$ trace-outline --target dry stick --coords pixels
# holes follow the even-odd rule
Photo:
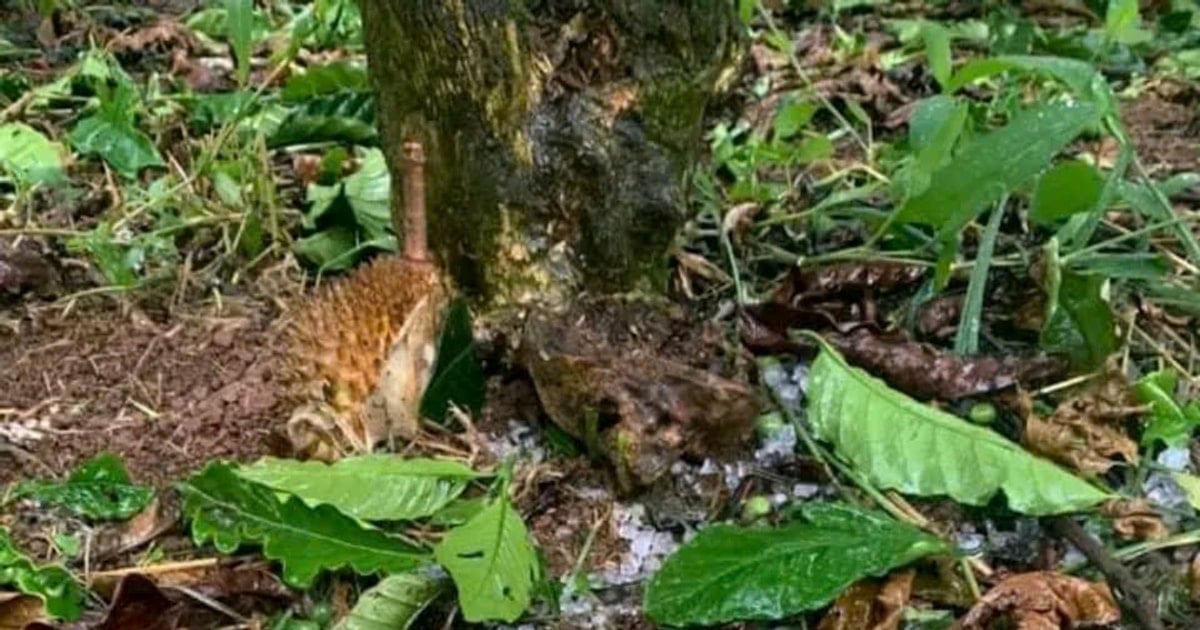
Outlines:
[[[1099,569],[1119,592],[1124,594],[1124,598],[1139,624],[1147,630],[1166,630],[1157,612],[1157,607],[1153,594],[1146,590],[1134,577],[1126,567],[1112,557],[1102,545],[1069,516],[1059,516],[1047,519],[1046,523],[1055,534],[1073,544],[1094,565]]]
[[[429,262],[429,258],[427,241],[424,170],[425,157],[422,145],[416,141],[408,141],[403,145],[404,167],[403,180],[404,200],[403,217],[396,217],[393,209],[393,227],[398,233],[402,228],[404,240],[404,258],[416,262]]]

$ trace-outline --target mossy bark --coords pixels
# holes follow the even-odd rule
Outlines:
[[[430,247],[461,288],[493,303],[562,297],[583,290],[599,292],[663,288],[666,277],[666,252],[685,217],[685,179],[701,147],[701,119],[707,101],[739,50],[737,20],[730,0],[445,0],[362,0],[369,67],[378,92],[381,133],[394,181],[401,181],[403,141],[417,139],[426,145]],[[402,204],[398,185],[392,203]]]

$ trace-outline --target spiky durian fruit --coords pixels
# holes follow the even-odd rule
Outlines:
[[[449,292],[436,265],[429,260],[425,245],[422,158],[419,144],[406,144],[404,216],[392,218],[405,235],[405,254],[380,257],[320,291],[300,308],[288,325],[288,352],[282,372],[297,406],[286,429],[295,450],[312,457],[328,460],[348,451],[365,452],[386,437],[410,438],[418,431],[420,398],[432,374],[438,332]]]

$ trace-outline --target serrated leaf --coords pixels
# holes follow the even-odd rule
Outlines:
[[[266,458],[236,471],[239,477],[297,496],[311,505],[327,503],[354,517],[365,520],[410,520],[428,516],[440,510],[459,496],[470,481],[479,477],[477,473],[459,462],[424,459],[404,459],[396,455],[379,454],[347,458],[332,463]]]
[[[457,587],[459,601],[465,618],[469,622],[492,620],[511,622],[520,617],[529,606],[534,582],[539,576],[539,565],[525,525],[515,507],[506,498],[499,498],[465,524],[450,531],[435,550],[435,558],[450,573]]]
[[[25,481],[18,484],[13,493],[13,498],[31,498],[46,504],[60,506],[79,516],[90,519],[119,520],[128,518],[143,511],[153,499],[154,493],[152,488],[133,485],[121,460],[113,454],[102,454],[83,464],[64,482]]]
[[[66,148],[59,143],[53,141],[35,129],[23,123],[11,123],[0,126],[0,172],[6,173],[21,181],[38,182],[57,182],[62,180]]]
[[[293,107],[269,136],[268,147],[278,148],[301,144],[335,142],[362,145],[375,145],[379,141],[376,123],[374,94],[370,92],[345,92],[310,97],[297,106]]]
[[[361,595],[358,601],[345,617],[334,626],[335,630],[408,630],[424,610],[443,591],[441,582],[432,578],[412,573],[405,573],[386,577]]]
[[[213,462],[179,488],[184,498],[183,511],[191,521],[191,532],[197,545],[211,541],[221,553],[231,553],[243,544],[261,544],[265,557],[281,562],[285,580],[300,588],[307,588],[322,570],[334,570],[348,567],[360,574],[407,572],[426,563],[430,557],[425,551],[378,530],[367,527],[329,505],[310,507],[294,496],[279,500],[272,489],[240,478],[226,462]]]
[[[6,529],[0,527],[0,585],[12,586],[22,593],[38,597],[45,603],[46,611],[54,617],[73,621],[80,617],[85,594],[83,589],[68,571],[58,565],[36,566],[30,558],[20,552],[13,544]]]
[[[1036,223],[1047,225],[1076,214],[1090,210],[1100,198],[1104,183],[1104,179],[1092,165],[1081,161],[1067,161],[1057,165],[1042,175],[1038,180],[1028,218]]]
[[[722,624],[740,620],[777,620],[824,606],[855,581],[868,576],[876,576],[930,554],[951,553],[951,549],[936,537],[876,512],[871,512],[845,504],[814,504],[803,507],[803,519],[778,527],[743,528],[725,524],[708,527],[672,555],[652,578],[646,590],[644,608],[648,617],[656,622],[674,626]]]
[[[1103,295],[1103,288],[1108,278],[1097,276],[1083,275],[1063,270],[1057,294],[1051,298],[1054,302],[1051,315],[1046,322],[1041,334],[1040,345],[1047,350],[1064,353],[1069,356],[1074,367],[1083,370],[1093,369],[1101,365],[1119,346],[1111,310]]]
[[[1200,403],[1193,403],[1186,406],[1180,404],[1176,398],[1177,375],[1170,369],[1147,374],[1134,385],[1134,393],[1140,403],[1150,405],[1150,411],[1147,425],[1141,437],[1141,444],[1148,448],[1157,440],[1170,447],[1185,447],[1190,440],[1191,436],[1200,423]]]
[[[429,384],[423,394],[420,409],[423,417],[436,421],[443,421],[452,403],[465,408],[477,415],[482,408],[486,390],[485,378],[475,356],[474,336],[469,309],[465,301],[457,300],[449,305],[438,345],[436,364]]]
[[[1031,515],[1056,514],[1086,509],[1113,496],[1049,462],[1028,453],[1020,447],[988,429],[971,424],[948,413],[923,404],[887,386],[884,382],[849,364],[835,351],[824,346],[811,367],[807,410],[815,433],[878,486],[920,496],[945,495],[970,505],[983,505],[1002,490],[1012,510]]]
[[[922,193],[909,199],[898,211],[898,221],[924,223],[938,228],[943,238],[956,234],[980,212],[1022,184],[1048,166],[1057,153],[1071,141],[1088,125],[1097,120],[1097,107],[1087,103],[1070,104],[1050,103],[1036,106],[1018,114],[1004,127],[966,143],[956,156],[931,176],[931,186]]]

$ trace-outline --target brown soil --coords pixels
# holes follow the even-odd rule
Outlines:
[[[1158,179],[1175,173],[1195,171],[1200,161],[1200,90],[1193,86],[1165,82],[1147,90],[1135,99],[1126,100],[1121,103],[1121,117],[1131,136],[1141,159],[1152,176]]]
[[[40,322],[26,320],[19,335],[0,333],[0,422],[6,429],[0,436],[0,483],[62,474],[100,452],[109,451],[123,457],[135,480],[165,487],[213,458],[251,459],[266,452],[268,433],[283,417],[281,390],[271,366],[278,350],[272,330],[273,309],[255,298],[232,302],[225,299],[220,307],[198,304],[155,318],[140,310],[98,306],[64,316],[55,314]]]

